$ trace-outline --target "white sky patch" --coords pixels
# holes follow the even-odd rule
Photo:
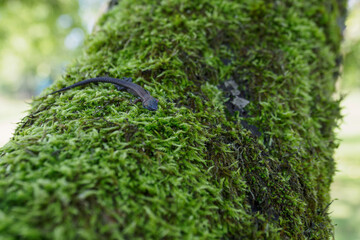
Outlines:
[[[349,9],[354,7],[355,5],[360,3],[360,0],[348,0],[348,7]]]
[[[64,15],[59,16],[57,20],[57,25],[62,28],[65,29],[66,29],[72,26],[73,22],[72,17],[67,14],[62,14]]]
[[[64,43],[66,47],[67,48],[73,50],[80,46],[83,43],[84,39],[84,32],[82,29],[78,28],[74,28],[67,36],[65,39]]]
[[[94,26],[97,20],[101,13],[101,10],[103,5],[108,3],[108,1],[100,0],[79,0],[79,14],[81,17],[83,23],[88,33],[92,32]]]

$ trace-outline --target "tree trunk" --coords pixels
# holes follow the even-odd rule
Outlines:
[[[170,0],[166,1],[134,0],[123,0],[100,19],[98,30],[87,39],[84,53],[67,71],[66,75],[45,91],[43,95],[81,80],[97,76],[130,77],[159,100],[159,110],[152,112],[130,101],[134,96],[105,83],[92,84],[34,100],[29,114],[18,127],[12,140],[0,150],[0,238],[9,239],[316,239],[327,239],[333,235],[333,226],[328,214],[328,207],[331,201],[329,191],[334,171],[333,153],[337,143],[333,132],[339,118],[339,100],[334,100],[335,82],[338,72],[340,32],[336,19],[344,15],[345,1],[306,0],[290,1]]]

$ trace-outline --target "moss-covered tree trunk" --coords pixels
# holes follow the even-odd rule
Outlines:
[[[29,114],[18,127],[12,140],[1,149],[0,166],[0,239],[327,239],[333,235],[333,227],[327,211],[330,203],[329,189],[334,172],[333,152],[337,142],[333,133],[339,114],[339,101],[332,98],[338,69],[339,44],[341,37],[337,20],[343,13],[345,0],[299,0],[295,1],[211,0],[123,0],[100,19],[98,30],[86,40],[84,54],[69,68],[63,78],[55,82],[43,95],[78,81],[97,76],[130,77],[159,100],[159,109],[155,112],[148,111],[139,104],[132,104],[133,95],[119,91],[111,84],[95,84],[70,90],[58,95],[35,99]]]

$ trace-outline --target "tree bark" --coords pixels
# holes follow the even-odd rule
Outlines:
[[[122,0],[101,18],[98,30],[87,39],[83,55],[69,68],[63,78],[55,82],[43,95],[86,78],[101,76],[131,77],[159,100],[159,111],[151,112],[138,105],[131,104],[132,94],[120,92],[110,84],[91,85],[70,90],[61,94],[34,99],[30,113],[19,125],[12,140],[0,150],[0,237],[6,239],[246,239],[327,239],[333,235],[333,227],[328,212],[330,201],[329,189],[334,173],[333,152],[337,145],[334,132],[339,116],[339,100],[333,99],[338,71],[340,35],[337,19],[344,15],[345,1],[289,1],[171,0],[167,1],[135,0]]]

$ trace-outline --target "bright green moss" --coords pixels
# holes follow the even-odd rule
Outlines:
[[[340,37],[336,22],[338,6],[335,2],[321,1],[190,1],[177,0],[159,1],[121,0],[119,5],[101,18],[99,30],[87,39],[85,53],[69,68],[66,75],[49,89],[44,94],[79,80],[95,76],[132,77],[160,100],[158,112],[151,112],[129,102],[134,97],[127,92],[119,92],[111,85],[101,84],[70,90],[62,94],[34,100],[31,112],[19,126],[12,140],[1,150],[0,167],[0,236],[5,239],[149,239],[328,239],[332,234],[333,228],[326,210],[330,201],[329,188],[334,172],[333,151],[336,146],[333,130],[339,117],[339,104],[332,97],[337,69],[335,64]],[[250,101],[244,112],[232,112],[227,108],[232,98],[218,86],[232,78],[238,85],[242,97]],[[245,128],[246,123],[261,133],[260,137]]]

